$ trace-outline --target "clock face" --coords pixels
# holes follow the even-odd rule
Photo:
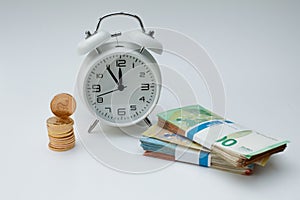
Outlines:
[[[97,61],[90,69],[87,74],[84,84],[84,92],[85,98],[90,109],[99,118],[112,125],[118,125],[120,126],[131,125],[145,118],[151,111],[154,107],[158,99],[160,90],[160,74],[157,74],[158,66],[159,65],[147,62],[147,59],[139,54],[123,53],[113,53]]]

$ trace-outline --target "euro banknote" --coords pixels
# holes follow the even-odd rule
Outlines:
[[[208,149],[212,150],[225,160],[237,167],[243,167],[261,160],[279,152],[284,151],[289,141],[275,138],[244,127],[230,120],[223,118],[203,107],[199,105],[191,105],[166,111],[158,114],[158,125],[172,132],[185,137],[195,142]]]
[[[230,164],[223,159],[212,153],[208,151],[203,151],[190,148],[172,143],[166,142],[155,138],[147,137],[140,138],[141,146],[145,151],[144,155],[147,156],[164,159],[173,161],[177,161],[187,163],[198,165],[200,166],[213,168],[235,173],[246,175],[252,174],[254,168],[254,164],[244,167],[235,167]]]

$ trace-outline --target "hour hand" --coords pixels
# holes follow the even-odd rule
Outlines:
[[[106,68],[109,73],[113,79],[116,84],[119,85],[118,79],[117,79],[113,73],[110,68],[110,64],[109,66],[108,64]]]

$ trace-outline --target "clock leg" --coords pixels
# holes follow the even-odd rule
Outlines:
[[[88,130],[88,133],[91,133],[96,126],[99,122],[99,121],[97,118],[90,126]],[[150,127],[151,125],[152,127],[152,124],[148,117],[147,116],[144,120],[144,121],[146,124],[146,125]]]
[[[88,133],[91,133],[92,131],[96,126],[99,122],[99,121],[97,118],[90,126],[88,130]]]
[[[153,125],[152,124],[148,117],[147,116],[144,120],[144,121],[149,127]]]

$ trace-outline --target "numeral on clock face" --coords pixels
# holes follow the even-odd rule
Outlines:
[[[123,107],[117,109],[117,114],[121,116],[125,115],[126,113],[126,108],[121,108]],[[131,110],[129,111],[136,111],[137,109],[137,105],[133,104],[131,104],[129,109]],[[110,114],[112,111],[111,107],[105,107],[105,111],[106,109]],[[101,96],[100,98],[102,98]]]
[[[97,103],[103,103],[103,97],[99,96],[97,98]]]
[[[100,79],[98,78],[103,78],[103,74],[99,73],[96,74],[96,78]]]
[[[141,78],[145,78],[145,72],[140,72],[139,77]]]
[[[139,100],[145,102],[145,97],[143,96],[139,98]]]
[[[142,83],[141,85],[141,89],[142,91],[146,91],[150,89],[150,84],[148,83]]]
[[[117,110],[117,114],[120,116],[122,116],[126,115],[126,109],[124,108],[118,108]]]
[[[126,60],[122,59],[118,59],[117,61],[116,59],[116,66],[119,67],[126,67]]]
[[[96,85],[92,85],[92,92],[98,92],[96,93],[101,92],[101,88],[100,84],[94,84]]]
[[[111,107],[105,107],[106,111],[107,109],[110,114],[111,112]]]
[[[130,105],[130,109],[131,111],[135,111],[137,109],[136,105]]]

